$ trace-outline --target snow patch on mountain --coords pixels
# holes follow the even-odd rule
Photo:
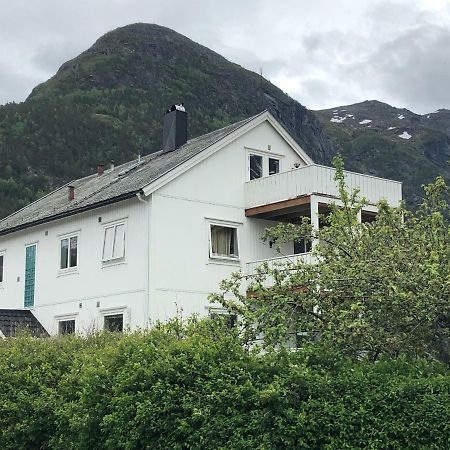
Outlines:
[[[372,120],[370,119],[365,119],[361,121],[358,123],[361,125],[367,124],[372,122]]]
[[[401,114],[399,116],[398,114],[398,119],[402,120],[403,118],[404,120],[405,116]]]
[[[347,114],[343,116],[339,116],[335,114],[335,116],[330,119],[330,122],[338,123],[342,123],[344,121],[348,118],[353,118],[353,115],[349,114]]]
[[[406,139],[407,140],[411,138],[413,136],[411,135],[406,131],[403,131],[403,133],[397,136],[403,139]]]

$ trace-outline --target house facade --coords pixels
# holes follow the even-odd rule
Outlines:
[[[249,273],[262,261],[278,259],[281,255],[259,238],[264,230],[280,221],[294,221],[303,215],[310,216],[313,226],[318,227],[318,213],[337,198],[333,169],[315,164],[268,111],[187,142],[187,116],[183,107],[174,106],[165,116],[163,150],[120,166],[107,169],[100,165],[96,174],[71,182],[10,216],[0,221],[0,309],[13,312],[25,310],[30,312],[49,334],[77,332],[83,333],[104,328],[114,330],[146,328],[158,320],[165,321],[180,312],[185,316],[196,313],[202,316],[216,311],[207,299],[209,293],[216,291],[220,282],[238,270]],[[361,220],[371,220],[376,212],[376,204],[382,197],[395,207],[401,200],[401,183],[347,171],[346,177],[349,188],[358,187],[369,203],[361,215]],[[308,250],[292,243],[283,249],[283,256],[302,253]]]

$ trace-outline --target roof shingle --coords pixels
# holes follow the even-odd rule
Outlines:
[[[259,114],[223,128],[190,140],[185,144],[174,151],[167,153],[160,151],[143,157],[140,161],[134,160],[106,171],[100,177],[96,174],[70,182],[0,221],[0,236],[28,227],[78,213],[87,210],[132,197],[142,190],[142,188],[193,157],[261,114]],[[75,200],[68,201],[67,186],[73,185],[75,189]]]

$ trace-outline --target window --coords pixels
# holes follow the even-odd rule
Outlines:
[[[106,331],[115,332],[123,332],[123,314],[116,314],[112,315],[108,315],[104,317],[104,328]]]
[[[36,264],[37,244],[34,244],[26,246],[25,251],[25,257],[24,298],[24,307],[29,308],[34,307],[35,297],[36,270]]]
[[[60,269],[62,270],[77,267],[78,263],[78,236],[73,236],[67,237],[60,239]]]
[[[259,155],[250,154],[250,180],[261,178],[263,175],[263,157]]]
[[[275,158],[269,158],[269,175],[272,175],[276,174],[280,172],[280,160]]]
[[[311,251],[311,240],[302,238],[303,239],[297,240],[299,241],[294,241],[294,254],[298,254],[307,253]]]
[[[3,283],[4,275],[4,254],[0,254],[0,284]]]
[[[261,154],[249,152],[248,155],[248,180],[252,180],[280,173],[281,169],[281,155],[274,156],[271,154],[261,152]]]
[[[237,316],[236,314],[232,314],[227,310],[223,308],[215,307],[210,307],[209,310],[209,318],[217,320],[221,320],[226,327],[230,329],[237,325]]]
[[[125,223],[118,223],[116,224],[105,227],[104,232],[104,237],[102,257],[102,261],[107,261],[116,260],[124,258],[125,252]]]
[[[71,320],[63,320],[59,321],[58,327],[58,331],[59,335],[74,334],[75,332],[75,320],[73,319]]]
[[[237,228],[234,227],[216,224],[210,224],[210,258],[228,258],[237,259],[239,258]]]

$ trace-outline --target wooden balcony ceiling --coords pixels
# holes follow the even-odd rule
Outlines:
[[[311,213],[311,196],[309,195],[299,196],[299,197],[250,208],[246,209],[245,212],[246,217],[249,217],[293,223],[300,222],[300,218],[304,216],[310,217]],[[361,213],[361,218],[362,222],[370,222],[376,219],[376,212],[364,210]],[[319,201],[319,213],[326,214],[330,211],[330,205]]]
[[[248,217],[252,217],[270,220],[283,221],[288,221],[290,222],[301,216],[310,216],[310,204],[311,200],[310,195],[304,195],[293,199],[289,199],[260,206],[249,208],[245,210],[245,215]]]

